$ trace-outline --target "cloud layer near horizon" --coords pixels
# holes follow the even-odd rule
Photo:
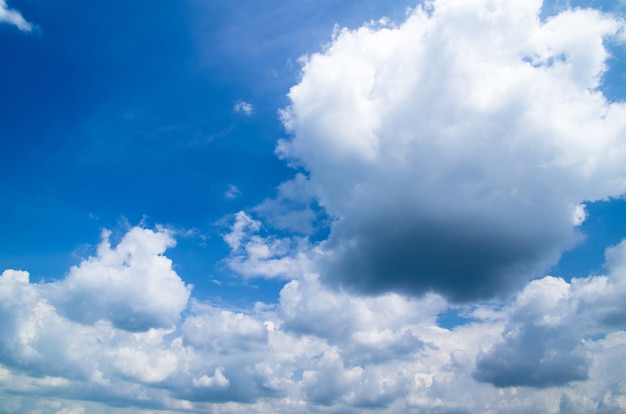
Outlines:
[[[607,274],[565,281],[552,275],[529,283],[509,305],[478,304],[461,309],[471,322],[448,330],[437,323],[439,314],[449,308],[444,298],[435,294],[413,299],[393,294],[364,298],[326,288],[313,273],[302,273],[283,287],[278,304],[257,304],[253,309],[237,310],[189,298],[189,292],[162,253],[165,246],[174,246],[170,234],[162,229],[132,228],[117,246],[110,246],[105,234],[97,255],[72,268],[64,279],[51,283],[31,283],[27,272],[7,270],[0,275],[0,390],[4,412],[51,412],[127,412],[119,406],[180,412],[342,412],[366,409],[383,413],[428,412],[607,412],[626,409],[623,376],[626,358],[626,313],[621,302],[626,292],[626,241],[607,251]],[[81,306],[70,306],[78,292],[77,284],[95,306],[86,317]],[[118,319],[121,314],[144,322],[140,326]]]
[[[603,41],[621,36],[624,22],[594,10],[575,9],[541,20],[542,1],[472,1],[435,1],[417,9],[399,26],[374,24],[354,30],[338,30],[325,51],[306,57],[300,82],[288,93],[292,104],[282,112],[283,120],[293,137],[278,144],[278,154],[309,172],[308,188],[335,222],[317,260],[323,279],[329,284],[371,294],[393,291],[420,295],[434,290],[457,302],[489,298],[512,291],[534,276],[540,276],[580,239],[575,227],[584,219],[584,202],[618,197],[626,191],[626,108],[623,102],[608,102],[600,88],[609,55]]]

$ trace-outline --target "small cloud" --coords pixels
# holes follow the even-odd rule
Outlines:
[[[580,226],[587,219],[588,215],[588,214],[586,210],[586,205],[581,203],[576,206],[572,216],[572,223],[576,226]]]
[[[224,368],[220,367],[215,370],[214,376],[210,377],[206,375],[202,375],[199,379],[193,379],[193,383],[194,387],[212,388],[215,387],[224,388],[229,386],[230,384],[229,380],[223,375]]]
[[[254,108],[253,105],[247,102],[243,101],[237,101],[234,106],[234,110],[238,113],[242,113],[248,116],[252,114],[254,112]]]
[[[234,199],[238,197],[241,193],[237,186],[230,184],[228,186],[228,190],[226,191],[225,196],[228,199]]]
[[[10,9],[7,5],[5,0],[0,0],[0,23],[6,22],[15,26],[19,29],[23,31],[28,32],[32,31],[33,25],[24,19],[20,12],[14,9]]]
[[[230,227],[230,233],[224,234],[223,239],[229,245],[231,252],[228,258],[223,261],[233,270],[242,276],[252,278],[257,277],[274,278],[279,277],[283,278],[287,277],[296,278],[303,274],[308,264],[307,254],[309,247],[307,240],[293,238],[263,237],[259,235],[262,225],[260,221],[255,220],[242,210],[235,215],[235,221]]]
[[[310,187],[308,179],[302,174],[297,174],[293,179],[282,183],[278,187],[277,195],[274,199],[267,198],[252,210],[260,215],[268,225],[281,230],[289,230],[293,232],[304,234],[313,234],[316,229],[316,222],[319,218],[317,213],[311,207],[314,201],[314,196]]]

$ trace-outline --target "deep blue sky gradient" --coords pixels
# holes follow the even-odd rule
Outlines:
[[[13,1],[8,4],[37,26],[32,33],[24,33],[7,24],[0,25],[0,53],[6,60],[0,67],[0,152],[2,159],[0,166],[0,267],[30,270],[34,280],[60,279],[70,266],[90,254],[102,228],[123,230],[125,225],[162,223],[182,231],[194,229],[196,236],[181,240],[172,254],[184,279],[196,284],[198,294],[208,279],[224,271],[218,262],[228,252],[220,236],[225,228],[215,224],[227,215],[258,204],[294,173],[272,153],[277,139],[285,135],[276,111],[287,104],[286,93],[299,77],[297,58],[329,41],[335,23],[352,26],[385,15],[402,16],[408,1],[379,6],[376,2],[266,2],[196,1],[165,3],[134,1],[117,3],[69,1],[54,3],[39,1]],[[232,109],[238,99],[253,104],[255,113],[248,117]],[[235,200],[224,198],[229,185],[237,186],[242,194]]]

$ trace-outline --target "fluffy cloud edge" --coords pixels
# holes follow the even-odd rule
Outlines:
[[[0,0],[0,23],[7,23],[13,25],[22,31],[27,32],[32,31],[34,27],[33,24],[25,20],[21,13],[19,11],[12,9],[7,5],[5,0]]]

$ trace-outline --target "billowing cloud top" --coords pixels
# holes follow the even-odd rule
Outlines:
[[[104,232],[102,241],[98,248],[98,255],[82,262],[79,266],[73,267],[65,278],[52,286],[50,300],[69,318],[85,323],[93,323],[99,320],[109,320],[115,327],[132,331],[146,331],[152,328],[170,328],[178,321],[181,312],[187,305],[191,287],[186,285],[173,270],[171,260],[162,255],[166,249],[174,246],[174,241],[167,231],[154,231],[137,227],[128,232],[117,246],[112,248],[109,240],[110,232]]]
[[[364,292],[377,293],[391,290],[419,294],[435,290],[456,301],[494,297],[543,272],[580,239],[575,228],[584,218],[583,202],[619,196],[626,191],[626,108],[623,102],[609,102],[599,88],[609,55],[603,41],[619,35],[624,23],[593,10],[568,10],[542,21],[540,16],[542,1],[439,0],[417,8],[400,27],[373,24],[354,30],[338,30],[324,52],[306,57],[300,82],[289,91],[291,105],[282,112],[283,121],[293,136],[279,144],[277,153],[309,171],[311,187],[327,213],[336,219],[317,261],[325,281]]]

